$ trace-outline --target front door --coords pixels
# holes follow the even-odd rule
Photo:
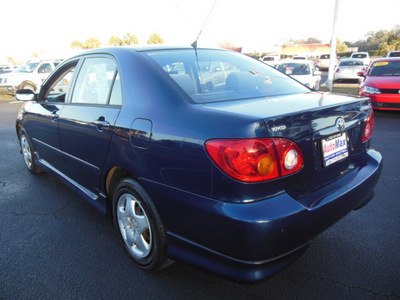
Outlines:
[[[120,95],[120,85],[119,80],[116,80],[118,75],[116,63],[112,58],[105,56],[98,56],[85,58],[78,74],[70,102],[64,106],[59,121],[59,134],[61,147],[66,165],[66,170],[65,174],[71,179],[86,189],[98,195],[102,169],[107,155],[109,146],[113,132],[113,128],[120,110],[120,105],[114,105],[114,95]]]

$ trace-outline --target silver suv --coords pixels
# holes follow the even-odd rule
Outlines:
[[[37,87],[40,86],[50,73],[55,69],[57,65],[61,63],[61,60],[44,60],[42,61],[30,62],[26,64],[21,66],[13,72],[5,74],[0,75],[0,94],[4,94],[13,95],[17,89],[29,89],[36,92]]]

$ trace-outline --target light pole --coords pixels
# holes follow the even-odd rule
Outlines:
[[[328,85],[329,91],[332,91],[333,81],[334,70],[335,66],[336,56],[336,42],[337,44],[336,35],[336,28],[337,20],[339,5],[339,0],[335,0],[335,7],[334,14],[333,27],[331,40],[330,61],[328,75],[328,79],[327,83]]]

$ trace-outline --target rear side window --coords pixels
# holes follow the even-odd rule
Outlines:
[[[234,52],[221,50],[193,49],[186,50],[150,51],[145,53],[153,59],[191,98],[194,103],[200,103],[215,102],[273,96],[287,94],[302,93],[309,92],[309,90],[289,77],[282,74],[278,71],[259,61],[241,54]]]
[[[107,105],[111,89],[117,70],[116,65],[113,60],[106,58],[87,58],[84,62],[78,76],[75,86],[72,98],[71,103],[81,103],[90,104]]]

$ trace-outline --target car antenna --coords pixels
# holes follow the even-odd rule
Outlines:
[[[201,29],[196,39],[191,45],[196,51],[197,49],[197,42],[201,34],[203,29],[207,22],[216,4],[218,0],[215,0],[213,5],[203,25],[201,28]]]

